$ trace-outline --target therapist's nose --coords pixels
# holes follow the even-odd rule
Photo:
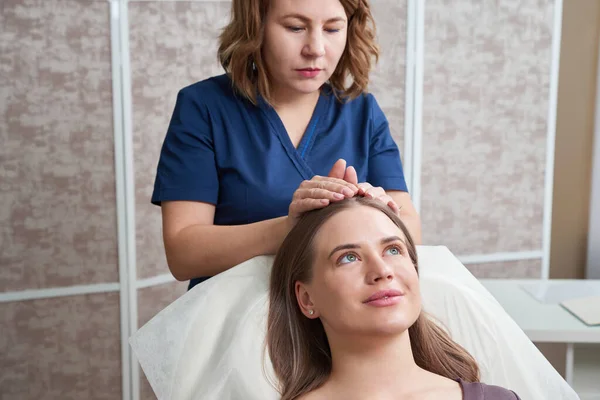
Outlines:
[[[367,261],[367,273],[366,275],[367,283],[371,284],[380,283],[384,281],[392,281],[394,278],[393,270],[391,266],[386,263],[384,259],[380,256],[372,256]]]
[[[305,56],[314,58],[323,57],[325,54],[325,45],[323,36],[323,32],[312,32],[308,37],[303,49],[303,53]]]

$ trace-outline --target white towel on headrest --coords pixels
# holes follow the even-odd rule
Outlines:
[[[136,332],[130,339],[131,346],[159,400],[201,399],[206,400],[267,400],[280,398],[271,383],[276,379],[264,345],[268,296],[268,283],[273,257],[262,256],[245,262],[198,285],[167,307]],[[516,392],[523,400],[579,399],[574,392],[491,295],[446,247],[418,246],[420,280],[424,309],[448,329],[453,339],[467,349],[479,363],[483,382],[508,388]]]

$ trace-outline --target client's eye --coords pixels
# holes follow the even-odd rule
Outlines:
[[[352,253],[348,253],[343,255],[338,259],[338,264],[345,264],[354,262],[358,260],[358,256]]]
[[[387,247],[386,251],[388,254],[393,255],[401,255],[402,253],[402,251],[400,247],[398,246],[392,246],[388,248]]]

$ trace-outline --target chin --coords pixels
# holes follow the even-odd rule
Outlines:
[[[295,89],[300,93],[304,94],[308,94],[313,93],[321,88],[325,82],[321,81],[306,81],[295,85]]]
[[[407,331],[413,325],[410,323],[403,323],[399,324],[388,324],[388,326],[381,327],[380,332],[381,334],[392,335],[398,335],[403,333]]]
[[[372,336],[392,336],[399,335],[408,330],[415,321],[392,321],[386,320],[388,321],[375,321],[366,328]]]

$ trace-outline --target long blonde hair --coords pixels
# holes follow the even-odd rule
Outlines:
[[[269,306],[267,332],[267,348],[278,382],[282,400],[291,400],[316,389],[325,383],[330,374],[332,366],[331,354],[326,334],[320,319],[308,319],[301,313],[295,294],[295,281],[309,283],[312,278],[312,266],[314,259],[314,239],[319,230],[328,219],[344,210],[357,205],[373,207],[387,215],[403,232],[407,240],[407,247],[411,259],[418,272],[418,263],[415,245],[406,227],[398,217],[379,201],[357,197],[332,204],[322,209],[305,214],[287,236],[276,255],[270,278]],[[417,320],[408,330],[413,354],[416,364],[421,368],[451,379],[461,379],[466,382],[479,382],[479,369],[475,360],[466,350],[452,340],[447,334],[422,311]]]
[[[219,37],[218,60],[228,74],[238,92],[253,103],[257,105],[257,94],[261,95],[268,103],[272,102],[270,82],[261,52],[264,32],[264,23],[271,0],[233,0],[230,21]],[[377,63],[379,56],[379,49],[375,41],[376,37],[375,23],[367,0],[340,0],[348,19],[347,44],[339,62],[329,81],[337,98],[354,98],[367,91],[373,59]],[[351,78],[351,84],[347,86],[347,78]]]

